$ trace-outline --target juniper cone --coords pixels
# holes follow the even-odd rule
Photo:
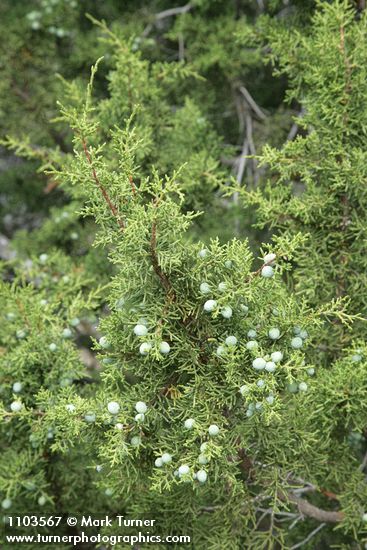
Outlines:
[[[334,2],[193,2],[181,7],[168,3],[104,2],[85,20],[85,6],[62,0],[16,6],[6,0],[0,40],[6,45],[0,95],[3,143],[18,154],[0,175],[4,200],[0,200],[1,230],[10,240],[12,253],[1,254],[0,395],[0,502],[4,515],[104,514],[156,519],[156,532],[162,535],[190,535],[193,549],[362,548],[366,541],[367,493],[365,476],[367,415],[364,274],[365,179],[366,15],[363,4],[338,0]],[[115,534],[107,524],[97,529],[102,536]],[[83,70],[101,56],[89,77]],[[64,524],[56,534],[71,534]]]

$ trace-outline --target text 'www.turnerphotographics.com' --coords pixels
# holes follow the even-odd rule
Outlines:
[[[27,515],[21,516],[13,515],[5,517],[4,527],[6,540],[9,545],[22,543],[55,544],[65,543],[76,547],[80,544],[98,544],[102,543],[112,545],[123,543],[133,546],[140,543],[149,544],[188,544],[192,541],[189,535],[163,534],[157,532],[158,522],[154,519],[128,518],[122,515],[110,516],[106,515],[96,516],[92,515],[72,516],[49,516]],[[57,535],[58,528],[68,526],[73,533]],[[50,534],[50,530],[55,532]]]

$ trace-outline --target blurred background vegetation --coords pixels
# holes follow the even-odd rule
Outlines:
[[[239,208],[236,194],[230,199],[224,199],[222,186],[235,181],[254,187],[262,174],[255,159],[244,157],[260,153],[264,143],[279,145],[300,131],[291,118],[299,113],[299,105],[285,102],[286,79],[274,77],[266,41],[268,25],[291,25],[305,32],[315,4],[310,1],[197,0],[180,6],[170,1],[68,0],[3,0],[0,5],[1,34],[0,131],[3,145],[0,158],[0,229],[3,244],[12,238],[18,251],[42,252],[43,243],[83,253],[83,246],[79,237],[88,221],[77,220],[71,207],[58,225],[45,221],[54,210],[66,207],[72,199],[55,185],[43,172],[42,167],[47,166],[50,152],[71,153],[71,137],[68,129],[56,120],[59,110],[57,100],[66,96],[65,80],[74,83],[75,89],[84,90],[92,65],[99,56],[104,56],[97,75],[94,94],[107,100],[105,116],[106,125],[118,102],[126,101],[126,71],[131,65],[133,86],[137,94],[133,101],[142,105],[145,112],[144,127],[157,125],[156,109],[162,109],[161,127],[152,129],[158,152],[146,154],[144,160],[147,167],[153,164],[164,174],[181,159],[186,165],[186,191],[188,208],[205,209],[205,215],[197,219],[196,230],[204,240],[217,235],[224,241],[234,235],[247,236],[254,245],[264,238],[264,234],[251,228],[253,214]],[[161,84],[153,68],[166,62],[178,71],[184,66],[189,74]],[[103,21],[131,52],[117,59],[115,42],[102,39],[108,34],[95,21]],[[210,176],[200,178],[198,174],[203,163],[201,158],[209,149],[211,156]],[[125,66],[125,77],[121,79],[113,72],[118,64]],[[133,64],[138,59],[145,63],[144,69]],[[130,115],[127,107],[121,111],[121,116]],[[33,238],[24,240],[31,229]],[[18,152],[18,156],[8,148],[9,144]],[[197,162],[198,170],[190,169]]]

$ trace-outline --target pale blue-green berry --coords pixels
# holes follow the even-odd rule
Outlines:
[[[200,451],[201,453],[205,453],[205,450],[206,452],[208,446],[208,442],[203,442],[200,446]]]
[[[70,325],[74,327],[75,327],[79,325],[80,323],[80,319],[76,317],[72,319],[71,318]]]
[[[232,335],[231,335],[227,337],[225,341],[226,345],[231,347],[236,346],[236,345],[238,341],[236,337]]]
[[[105,364],[113,364],[115,360],[113,358],[109,357],[105,357],[102,359],[102,363]]]
[[[42,506],[46,503],[46,499],[45,496],[41,495],[38,499],[38,503],[41,507]]]
[[[49,346],[49,350],[53,352],[55,352],[57,349],[57,345],[55,343],[51,343]]]
[[[64,330],[63,328],[62,334],[62,338],[63,338],[67,339],[72,337],[72,332],[69,328],[65,328]]]
[[[354,362],[360,362],[362,360],[362,356],[359,354],[354,354],[351,359]]]
[[[255,409],[257,410],[261,410],[262,408],[262,404],[261,402],[257,402],[255,405]]]
[[[113,489],[109,488],[108,487],[105,491],[105,495],[108,496],[112,496],[113,494]]]
[[[268,361],[267,363],[266,361],[265,370],[268,372],[274,372],[276,369],[276,364],[272,361]]]
[[[231,260],[226,260],[225,263],[225,267],[228,269],[232,268],[233,263],[232,262]]]
[[[48,439],[53,439],[54,435],[54,433],[52,429],[50,429],[52,428],[48,429],[47,436]]]
[[[262,370],[264,369],[266,365],[266,361],[263,358],[259,357],[260,358],[256,358],[252,363],[253,368],[257,370]]]
[[[269,338],[273,340],[275,340],[279,339],[280,335],[280,330],[277,328],[271,328],[268,333]]]
[[[26,17],[29,21],[33,21],[39,19],[41,16],[41,12],[37,11],[38,10],[34,10],[30,12],[26,15]]]
[[[194,426],[195,424],[195,420],[193,418],[189,418],[184,421],[184,425],[185,429],[191,430]]]
[[[162,341],[160,344],[159,349],[162,354],[167,354],[169,353],[171,348],[170,347],[169,343],[165,341]]]
[[[203,294],[207,294],[211,292],[210,285],[208,283],[204,282],[200,284],[200,292]]]
[[[224,293],[227,289],[227,283],[225,282],[220,282],[218,285],[218,291],[222,293],[223,291]]]
[[[20,412],[23,406],[21,402],[19,401],[14,401],[10,404],[10,408],[12,412]]]
[[[167,464],[171,462],[172,460],[172,458],[171,454],[168,453],[164,453],[161,458],[162,458],[163,464]]]
[[[299,336],[295,336],[297,337],[292,338],[291,343],[292,348],[296,349],[300,349],[301,348],[303,344],[303,340]]]
[[[161,457],[157,457],[159,458],[156,458],[154,463],[157,468],[161,468],[163,465],[163,461]]]
[[[205,483],[207,480],[207,474],[205,470],[199,470],[196,474],[196,479],[201,483]]]
[[[205,249],[201,249],[198,253],[198,257],[203,259],[204,258],[208,256],[209,252],[209,250],[204,248]]]
[[[29,441],[30,441],[33,448],[37,448],[39,445],[39,441],[38,443],[36,434],[32,433],[29,437]]]
[[[11,499],[7,498],[5,498],[2,502],[1,504],[3,509],[5,509],[6,510],[11,508],[12,504],[12,503]]]
[[[139,349],[139,353],[144,356],[148,355],[148,354],[151,350],[152,349],[152,345],[148,342],[144,342],[140,345]]]
[[[246,385],[242,385],[239,390],[242,396],[246,395],[249,391],[249,387]]]
[[[26,331],[21,329],[20,329],[16,331],[16,337],[19,339],[24,339],[26,336]]]
[[[141,438],[138,436],[133,436],[130,440],[130,444],[133,446],[139,446],[141,443]]]
[[[62,278],[62,281],[65,283],[69,283],[70,281],[70,277],[66,275],[65,274]]]
[[[246,412],[246,416],[249,417],[250,417],[254,414],[252,409],[247,409]]]
[[[254,411],[255,409],[255,404],[253,403],[249,403],[248,408],[249,410]]]
[[[274,274],[274,270],[270,265],[266,265],[262,268],[261,272],[261,276],[265,278],[271,278]]]
[[[273,264],[275,262],[276,258],[276,254],[274,253],[269,253],[265,255],[263,259],[264,264]]]
[[[22,391],[23,385],[21,382],[15,382],[12,387],[14,393],[18,393]]]
[[[363,513],[362,517],[362,521],[367,522],[367,512]]]
[[[247,314],[249,310],[248,306],[244,305],[245,304],[240,304],[240,308],[242,312],[242,313],[246,315]]]
[[[121,431],[124,429],[124,425],[122,423],[118,422],[119,423],[116,423],[114,427],[118,430]]]
[[[101,465],[96,465],[96,470],[99,474],[103,469],[103,466]]]
[[[297,383],[293,382],[288,385],[288,390],[292,393],[296,393],[298,391],[298,387]]]
[[[308,388],[308,387],[307,383],[303,382],[301,382],[298,386],[299,391],[306,392]]]
[[[274,363],[276,363],[280,362],[283,358],[283,353],[279,351],[275,351],[271,353],[271,358]]]
[[[139,413],[135,415],[134,419],[137,423],[141,423],[144,422],[145,418],[145,417],[144,413]]]
[[[301,333],[300,331],[299,336],[303,339],[307,339],[308,337],[308,332],[305,330],[301,330]]]
[[[198,461],[200,465],[206,465],[209,461],[209,460],[204,454],[200,454],[198,458]]]
[[[258,346],[258,342],[255,340],[251,340],[246,343],[246,348],[251,351],[252,350],[256,349]]]
[[[111,346],[110,342],[108,341],[107,337],[104,336],[100,338],[99,342],[100,346],[104,349],[109,349]]]
[[[221,314],[224,318],[228,319],[232,317],[233,313],[233,311],[231,307],[229,306],[224,306],[221,310]]]
[[[71,232],[70,234],[70,238],[73,240],[78,240],[79,236],[77,232]]]
[[[115,308],[118,310],[122,310],[125,304],[125,300],[122,296],[121,298],[117,299],[115,303]]]
[[[311,367],[307,369],[307,373],[311,376],[313,376],[315,373],[315,369],[312,367]]]
[[[148,330],[146,326],[142,324],[138,324],[134,327],[133,331],[136,336],[146,336],[148,332]]]
[[[68,378],[64,378],[60,380],[60,386],[62,387],[66,387],[72,385],[73,382],[72,379]]]
[[[107,408],[110,414],[114,414],[112,415],[118,414],[120,407],[119,403],[115,402],[116,401],[112,401],[107,404]]]
[[[257,382],[257,386],[260,387],[264,387],[265,383],[266,382],[262,379],[259,379]]]
[[[217,304],[216,300],[207,300],[204,304],[204,310],[207,312],[211,312],[215,310],[217,306]]]
[[[135,410],[139,413],[143,413],[143,414],[147,412],[148,408],[145,402],[139,401],[135,404]]]
[[[15,320],[16,316],[15,313],[11,312],[9,312],[6,314],[6,318],[10,321],[11,321]]]
[[[293,331],[295,335],[299,335],[301,331],[302,330],[300,326],[295,326],[293,330]]]
[[[271,406],[274,402],[274,396],[272,395],[270,395],[266,397],[266,400]]]
[[[48,304],[48,300],[44,299],[41,299],[40,301],[40,305],[42,306],[46,306]]]
[[[214,424],[213,424],[209,426],[208,431],[209,435],[213,437],[217,436],[218,435],[220,430],[218,426]]]
[[[189,466],[185,464],[182,464],[178,469],[178,475],[181,476],[189,474],[190,470]]]
[[[250,329],[247,333],[247,337],[252,339],[256,338],[257,334],[256,330],[254,329]]]
[[[85,414],[84,418],[86,422],[90,423],[94,423],[96,420],[96,416],[94,412],[89,412]]]
[[[65,407],[68,412],[74,412],[76,409],[76,407],[72,404],[67,404]]]
[[[44,264],[45,263],[46,263],[48,259],[48,255],[44,253],[39,256],[39,258],[40,262]]]
[[[221,345],[217,347],[216,354],[217,356],[221,357],[226,354],[226,348],[223,346]]]

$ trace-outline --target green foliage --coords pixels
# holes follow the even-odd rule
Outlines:
[[[298,122],[303,134],[279,149],[265,146],[260,162],[270,168],[272,176],[262,188],[244,195],[246,203],[258,205],[259,225],[267,224],[291,235],[301,231],[308,238],[295,256],[296,268],[293,279],[296,291],[307,297],[309,303],[317,304],[337,296],[349,296],[350,311],[365,317],[366,305],[364,294],[366,263],[361,237],[365,221],[365,158],[364,145],[366,101],[366,53],[360,45],[366,38],[367,20],[365,13],[356,21],[355,12],[348,2],[336,2],[331,4],[321,3],[320,9],[314,17],[312,31],[305,35],[277,26],[269,36],[272,52],[271,57],[277,60],[279,71],[286,73],[292,85],[288,94],[289,99],[299,98],[306,112]],[[340,351],[352,337],[339,326],[335,326],[330,336],[330,329],[324,337],[332,339],[331,354]],[[365,332],[364,322],[358,330]]]

